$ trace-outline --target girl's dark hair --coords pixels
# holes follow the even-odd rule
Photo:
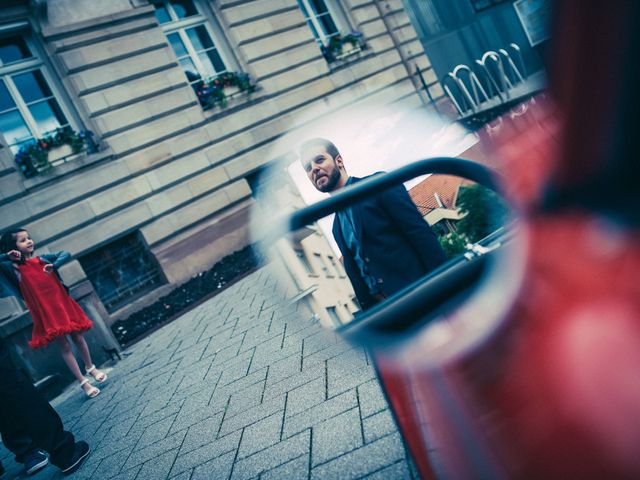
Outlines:
[[[12,250],[16,250],[16,236],[19,232],[28,231],[24,228],[16,227],[9,229],[5,230],[0,237],[0,253],[6,253]],[[20,259],[24,261],[24,256]]]

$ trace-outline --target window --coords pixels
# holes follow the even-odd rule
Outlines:
[[[322,270],[324,273],[325,277],[331,277],[329,270],[327,265],[322,257],[322,255],[318,253],[314,253],[314,255],[317,261],[320,265]]]
[[[297,0],[308,25],[312,31],[316,41],[321,47],[327,45],[333,36],[339,35],[339,30],[334,20],[335,10],[330,11],[325,0]]]
[[[87,276],[93,285],[107,311],[112,312],[152,290],[164,282],[164,278],[154,257],[149,253],[144,242],[138,233],[134,233],[117,240],[80,258],[79,260]]]
[[[35,50],[25,35],[13,35],[0,38],[0,131],[11,150],[15,154],[24,145],[44,136],[57,128],[70,126],[70,116],[63,109],[53,89],[52,83],[42,61],[37,55]]]
[[[338,276],[342,277],[345,275],[344,274],[340,267],[335,260],[333,256],[328,256],[328,258],[334,270]]]
[[[298,258],[305,269],[306,272],[310,274],[315,274],[315,272],[312,267],[307,258],[303,250],[299,249],[295,249],[295,252]]]
[[[476,12],[478,12],[499,4],[504,3],[509,0],[470,0],[472,6]]]
[[[229,65],[220,49],[220,41],[214,42],[215,35],[211,25],[203,14],[202,7],[193,0],[162,0],[154,3],[156,16],[190,83],[195,88],[204,80],[227,71]]]
[[[357,54],[367,48],[361,33],[356,31],[352,31],[346,16],[337,1],[330,0],[298,0],[298,3],[320,49],[328,64]]]
[[[415,26],[421,38],[425,39],[437,35],[445,30],[445,26],[441,19],[441,15],[439,14],[438,7],[433,0],[405,0],[406,10],[410,17],[413,25]]]
[[[329,306],[331,307],[326,307],[326,310],[334,326],[338,326],[342,325],[342,321],[336,310],[336,306]]]

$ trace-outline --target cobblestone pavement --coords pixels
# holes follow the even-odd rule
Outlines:
[[[72,478],[115,479],[276,479],[417,478],[410,462],[366,352],[343,343],[333,334],[322,329],[304,307],[286,304],[270,268],[266,266],[133,346],[114,367],[99,397],[86,400],[75,387],[52,402],[69,430],[92,445],[92,453],[83,466]],[[25,475],[3,447],[0,456],[9,473],[2,479]],[[64,478],[55,467],[49,466],[30,479]]]

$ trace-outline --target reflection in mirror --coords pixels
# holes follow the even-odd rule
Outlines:
[[[496,246],[505,237],[510,214],[506,204],[495,192],[459,176],[434,174],[411,180],[380,191],[282,237],[270,253],[283,267],[292,289],[291,302],[304,302],[325,327],[337,329],[358,319],[363,312],[380,306],[437,274],[474,260]],[[291,177],[281,174],[279,194],[271,196],[272,201],[277,201],[278,211],[306,206]],[[345,187],[360,182],[360,178],[348,177]],[[309,173],[311,182],[322,175]],[[273,178],[270,183],[270,191],[276,191]],[[318,179],[319,185],[325,185],[327,181]]]
[[[327,216],[289,232],[283,223],[277,242],[269,244],[267,253],[280,273],[281,283],[286,289],[288,303],[313,311],[313,317],[327,328],[338,329],[365,323],[371,314],[392,303],[406,291],[418,291],[425,280],[463,264],[470,263],[499,244],[510,217],[506,205],[498,195],[468,179],[450,174],[461,171],[447,167],[430,171],[416,170],[418,177],[404,176],[393,185],[369,192],[365,199],[349,203],[339,211],[327,210]],[[253,218],[253,236],[259,241],[265,228],[273,227],[276,218],[332,197],[336,199],[355,185],[356,190],[374,179],[393,177],[383,172],[397,172],[420,159],[445,156],[477,158],[478,139],[454,124],[447,125],[419,111],[377,110],[364,109],[301,122],[305,127],[283,137],[272,150],[267,166],[257,170],[250,182],[256,201]]]

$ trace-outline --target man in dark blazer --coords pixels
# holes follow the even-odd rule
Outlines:
[[[336,213],[332,229],[335,240],[342,254],[345,270],[352,284],[361,308],[365,310],[427,274],[445,261],[445,255],[436,236],[422,217],[403,185],[397,185],[353,205],[344,211]],[[360,180],[347,174],[342,157],[334,144],[326,139],[316,138],[303,143],[300,149],[301,163],[314,187],[321,192],[331,193]]]

